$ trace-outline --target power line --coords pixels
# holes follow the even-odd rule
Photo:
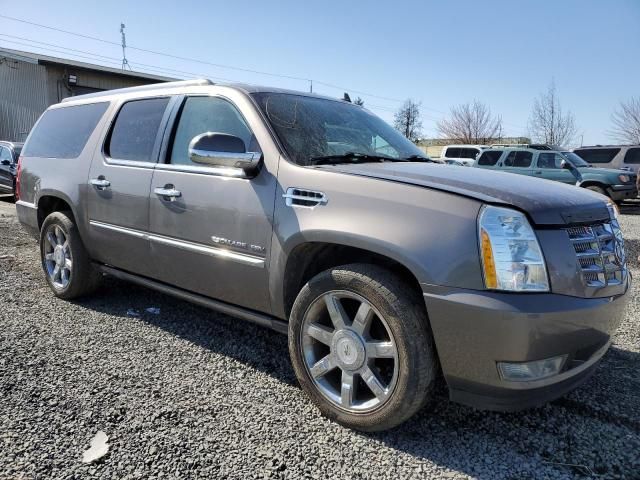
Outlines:
[[[250,73],[294,80],[309,82],[312,90],[313,81],[314,83],[338,90],[351,92],[368,97],[375,98],[388,101],[401,103],[403,100],[378,95],[304,77],[269,72],[215,63],[197,59],[127,45],[129,49],[170,58],[212,66],[219,68],[235,70]],[[123,44],[92,36],[58,28],[22,19],[0,14],[0,18],[4,18],[10,20],[46,29],[103,43],[116,46],[123,47]],[[166,69],[138,62],[134,62],[135,64],[158,70],[162,70],[182,72],[178,70]],[[422,106],[423,109],[446,115],[446,112],[426,106]],[[506,125],[524,130],[525,127],[506,122],[502,122]],[[214,76],[208,75],[212,78],[219,79],[226,81],[236,81]],[[102,55],[85,52],[97,57],[110,58]],[[27,39],[23,39],[35,43],[40,43],[46,45],[44,42],[39,42]],[[375,106],[375,108],[384,109],[387,107]],[[434,117],[424,116],[436,120],[441,120]],[[70,50],[75,50],[70,48],[57,46]],[[121,64],[125,63],[124,57]],[[187,74],[198,76],[198,74]],[[5,34],[0,35],[11,36]]]

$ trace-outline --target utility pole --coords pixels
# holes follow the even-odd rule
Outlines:
[[[121,23],[120,31],[121,33],[122,50],[123,54],[122,63],[122,69],[125,70],[127,69],[131,70],[131,68],[126,57],[126,39],[124,30],[125,28],[125,24]]]

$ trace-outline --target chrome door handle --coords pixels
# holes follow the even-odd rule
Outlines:
[[[167,187],[158,187],[154,188],[154,193],[159,196],[171,198],[172,200],[176,198],[181,197],[181,192],[172,187],[168,188],[169,186],[165,186]]]
[[[102,190],[110,187],[111,185],[110,181],[107,180],[103,178],[95,178],[97,179],[92,179],[90,180],[90,184],[94,186],[99,190]]]

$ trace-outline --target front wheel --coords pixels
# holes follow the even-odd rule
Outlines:
[[[373,265],[353,264],[327,270],[313,278],[303,287],[293,306],[289,326],[289,348],[295,372],[302,387],[324,415],[348,427],[366,431],[375,431],[391,428],[405,421],[420,409],[428,399],[437,374],[437,360],[421,297],[391,272]]]
[[[598,186],[593,185],[585,187],[587,189],[595,192],[608,197],[607,192],[602,188]]]

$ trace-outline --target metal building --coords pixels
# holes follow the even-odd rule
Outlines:
[[[49,106],[58,102],[67,97],[100,91],[175,80],[174,78],[101,66],[29,52],[0,48],[0,140],[17,141],[24,141],[30,130],[43,111]]]

